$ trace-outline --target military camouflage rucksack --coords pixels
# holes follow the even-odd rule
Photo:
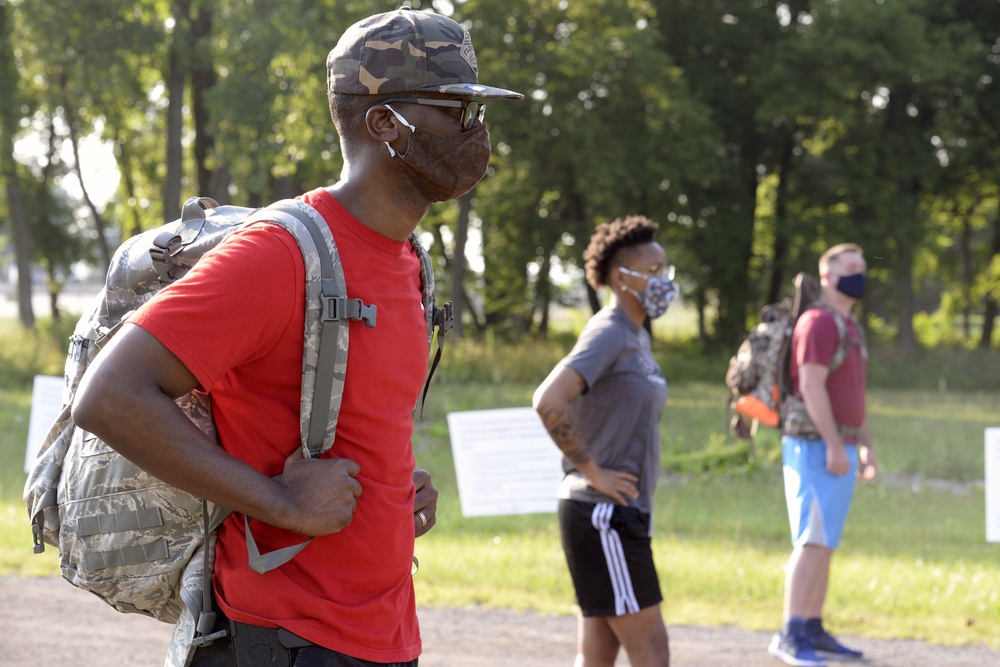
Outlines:
[[[743,439],[752,439],[759,422],[799,437],[818,437],[801,400],[790,393],[790,362],[791,340],[795,324],[803,312],[812,307],[824,308],[833,315],[838,328],[839,342],[829,366],[831,372],[837,369],[846,358],[851,346],[858,346],[867,359],[867,351],[861,328],[855,323],[857,330],[862,333],[861,339],[850,335],[846,317],[819,301],[820,285],[814,277],[803,272],[795,276],[793,295],[778,303],[766,305],[761,311],[758,323],[747,335],[735,355],[731,358],[726,377],[726,383],[730,393],[728,407],[735,412],[730,423],[730,434]]]
[[[318,456],[333,445],[346,369],[349,320],[360,320],[370,327],[376,326],[377,307],[348,297],[334,237],[320,214],[302,201],[284,200],[262,210],[218,205],[212,199],[195,197],[185,203],[180,220],[130,238],[117,250],[93,312],[81,318],[70,341],[61,411],[45,438],[25,486],[24,497],[30,516],[36,554],[42,552],[46,543],[59,548],[61,574],[73,584],[96,594],[121,612],[144,614],[177,625],[172,650],[209,641],[215,615],[211,613],[210,580],[216,529],[229,512],[165,484],[133,465],[95,436],[76,427],[71,418],[72,403],[82,377],[103,346],[136,309],[166,285],[180,278],[208,251],[240,226],[268,220],[288,230],[299,245],[305,262],[306,302],[300,436],[305,456]],[[434,279],[430,260],[414,234],[409,239],[421,262],[421,276],[429,345],[437,332],[438,348],[434,366],[440,357],[444,333],[451,324],[451,303],[439,309],[434,301]],[[216,438],[208,396],[197,391],[176,400],[185,413],[211,438]],[[248,565],[261,574],[289,561],[307,542],[260,555],[248,531]]]

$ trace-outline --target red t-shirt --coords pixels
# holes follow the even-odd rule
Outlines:
[[[815,363],[829,367],[839,343],[839,332],[834,315],[823,308],[810,308],[802,314],[795,325],[791,346],[791,379],[793,393],[799,394],[799,367],[806,363]],[[826,384],[835,420],[839,425],[855,427],[863,423],[865,416],[865,395],[867,380],[867,361],[859,346],[852,344],[842,364],[828,375]],[[847,318],[848,334],[858,340],[862,339],[852,319]]]
[[[326,189],[317,189],[301,197],[323,215],[334,234],[343,266],[349,296],[377,306],[377,325],[374,329],[352,320],[344,394],[334,446],[327,456],[350,458],[359,464],[362,492],[351,525],[336,534],[317,538],[290,562],[262,576],[248,569],[243,514],[230,515],[220,529],[213,585],[222,610],[235,621],[285,628],[316,643],[357,658],[378,662],[413,661],[421,650],[411,573],[414,535],[413,498],[412,414],[426,373],[427,341],[420,286],[419,261],[408,242],[399,242],[380,235],[353,218]],[[304,266],[299,248],[291,235],[277,225],[259,224],[235,232],[199,262],[184,279],[162,290],[132,320],[151,333],[185,364],[211,398],[222,448],[271,477],[281,472],[285,458],[300,444],[299,409],[303,347]],[[250,524],[261,553],[304,540],[302,536],[255,521]]]

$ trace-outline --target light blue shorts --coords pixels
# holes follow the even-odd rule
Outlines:
[[[831,474],[826,469],[826,444],[821,438],[812,440],[783,436],[783,468],[786,499],[793,546],[813,545],[834,549],[838,546],[851,502],[855,484],[858,461],[856,445],[844,445],[850,465],[848,474],[841,476]]]

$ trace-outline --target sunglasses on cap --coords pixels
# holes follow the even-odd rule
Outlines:
[[[486,103],[475,100],[463,100],[428,98],[393,98],[383,101],[383,105],[394,103],[405,103],[454,108],[461,108],[461,125],[464,130],[471,129],[476,120],[484,121]]]

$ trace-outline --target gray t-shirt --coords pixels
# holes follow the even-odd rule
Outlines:
[[[616,309],[608,306],[589,319],[573,350],[559,363],[579,372],[587,386],[585,393],[570,405],[576,429],[596,463],[605,468],[632,473],[638,477],[639,497],[631,503],[641,511],[651,513],[653,495],[660,466],[659,422],[667,396],[667,384],[652,354],[649,334]],[[613,502],[611,498],[591,487],[585,477],[564,457],[563,469],[567,473],[558,490],[558,498],[590,502]]]

